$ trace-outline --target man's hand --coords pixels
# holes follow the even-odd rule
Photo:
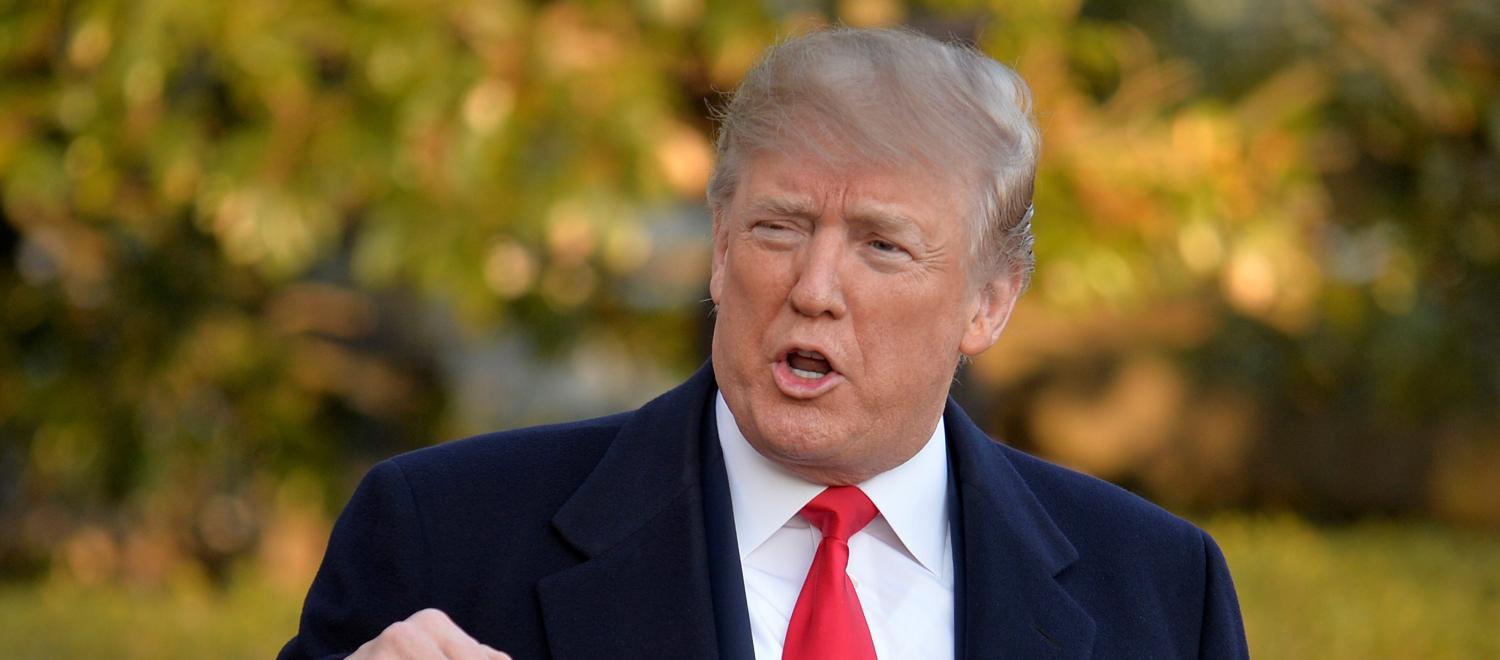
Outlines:
[[[508,655],[476,641],[455,624],[445,613],[436,609],[424,609],[403,620],[390,625],[376,638],[366,643],[349,656],[349,660],[511,660]]]

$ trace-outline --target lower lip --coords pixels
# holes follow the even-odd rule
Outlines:
[[[802,399],[810,399],[824,394],[844,381],[842,375],[835,371],[831,371],[816,379],[807,379],[795,374],[786,360],[782,359],[774,363],[773,368],[774,379],[782,393],[790,397]]]

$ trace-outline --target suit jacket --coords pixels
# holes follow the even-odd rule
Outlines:
[[[715,380],[707,365],[685,383],[632,412],[597,419],[496,433],[422,449],[378,464],[367,474],[334,527],[325,558],[306,599],[298,634],[281,650],[280,659],[340,657],[421,608],[438,607],[477,639],[516,657],[582,660],[609,657],[752,658],[752,647],[728,488],[712,413]],[[1205,532],[1122,489],[992,442],[951,399],[945,411],[950,460],[950,490],[956,571],[956,651],[966,658],[1248,658],[1237,602],[1223,556]]]

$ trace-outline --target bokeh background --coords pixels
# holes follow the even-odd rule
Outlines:
[[[708,220],[701,197],[712,162],[710,113],[769,43],[825,24],[898,25],[969,42],[1019,70],[1032,86],[1045,144],[1037,198],[1038,273],[1002,343],[962,373],[956,393],[987,429],[1010,443],[1127,486],[1202,523],[1221,541],[1238,583],[1253,651],[1265,658],[1496,658],[1500,649],[1500,5],[1486,0],[1060,0],[952,1],[668,0],[532,2],[513,0],[4,0],[0,15],[0,657],[268,657],[290,633],[334,516],[368,466],[391,454],[481,431],[626,409],[671,386],[706,358]]]

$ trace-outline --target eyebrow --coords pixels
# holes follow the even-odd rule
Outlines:
[[[909,216],[896,208],[879,202],[863,201],[851,205],[848,216],[850,223],[894,237],[904,237],[923,243],[919,224]],[[767,215],[815,220],[819,214],[809,198],[783,195],[770,195],[749,201],[748,212],[757,215]]]
[[[907,215],[896,209],[880,203],[865,202],[852,205],[850,217],[855,220],[882,230],[896,231],[913,228],[918,224]],[[810,200],[802,197],[780,196],[769,196],[750,201],[749,211],[753,213],[806,218],[814,219],[818,214]]]
[[[927,249],[929,238],[918,222],[898,207],[873,200],[862,200],[850,205],[848,217],[852,226],[861,227],[876,234],[905,243],[906,247],[922,252]]]
[[[748,211],[754,214],[760,214],[795,217],[809,219],[815,219],[818,215],[810,200],[805,198],[781,196],[769,196],[756,199],[750,202]]]
[[[897,209],[878,203],[863,202],[854,204],[850,210],[849,216],[852,221],[866,225],[882,233],[899,234],[905,234],[918,233],[918,223],[906,214]]]

